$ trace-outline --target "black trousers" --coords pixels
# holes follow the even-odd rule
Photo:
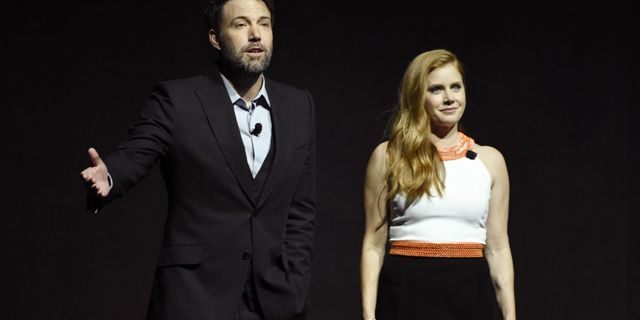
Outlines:
[[[497,320],[502,319],[499,310],[495,293],[490,276],[488,265],[485,258],[430,258],[387,255],[380,275],[376,315],[379,320],[409,319],[416,320],[422,319],[437,320]]]

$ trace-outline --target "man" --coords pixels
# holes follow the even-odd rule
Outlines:
[[[81,173],[95,195],[95,209],[124,194],[149,172],[159,160],[170,200],[162,249],[159,256],[148,314],[148,319],[303,319],[305,315],[309,286],[315,210],[315,167],[313,102],[309,93],[268,79],[263,74],[269,63],[272,51],[272,3],[266,0],[211,0],[206,10],[211,45],[221,53],[217,67],[207,75],[159,83],[152,91],[151,96],[138,121],[131,129],[127,141],[120,145],[117,151],[103,161],[93,148],[88,150],[93,165]]]

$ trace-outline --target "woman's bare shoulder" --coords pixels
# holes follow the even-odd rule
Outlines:
[[[491,146],[483,145],[476,145],[471,149],[478,154],[479,159],[482,161],[492,174],[500,172],[506,169],[506,165],[504,157],[500,151],[496,148]]]

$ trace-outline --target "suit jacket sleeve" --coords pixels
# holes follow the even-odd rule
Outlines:
[[[302,294],[301,298],[306,296],[309,290],[310,278],[310,271],[312,256],[314,229],[314,222],[316,211],[315,168],[315,114],[313,101],[309,92],[306,92],[309,103],[309,120],[308,130],[310,130],[309,139],[303,173],[298,183],[290,206],[286,228],[285,240],[285,244],[289,261],[289,266],[292,273],[293,282],[297,290]]]
[[[113,180],[113,186],[105,203],[122,196],[139,181],[148,175],[155,164],[167,153],[171,146],[173,125],[172,120],[174,109],[166,87],[160,83],[153,87],[147,103],[141,112],[139,118],[135,124],[129,128],[128,140],[118,146],[117,150],[105,160],[106,165]]]

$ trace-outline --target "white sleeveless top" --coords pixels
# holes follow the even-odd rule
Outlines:
[[[439,243],[455,243],[466,242],[486,244],[486,223],[489,210],[489,204],[492,182],[490,174],[485,166],[478,158],[472,159],[463,157],[458,159],[443,161],[446,173],[444,183],[445,187],[442,198],[436,195],[430,197],[423,195],[407,208],[405,204],[407,198],[402,194],[398,194],[390,204],[391,216],[389,235],[391,241],[408,240]]]

